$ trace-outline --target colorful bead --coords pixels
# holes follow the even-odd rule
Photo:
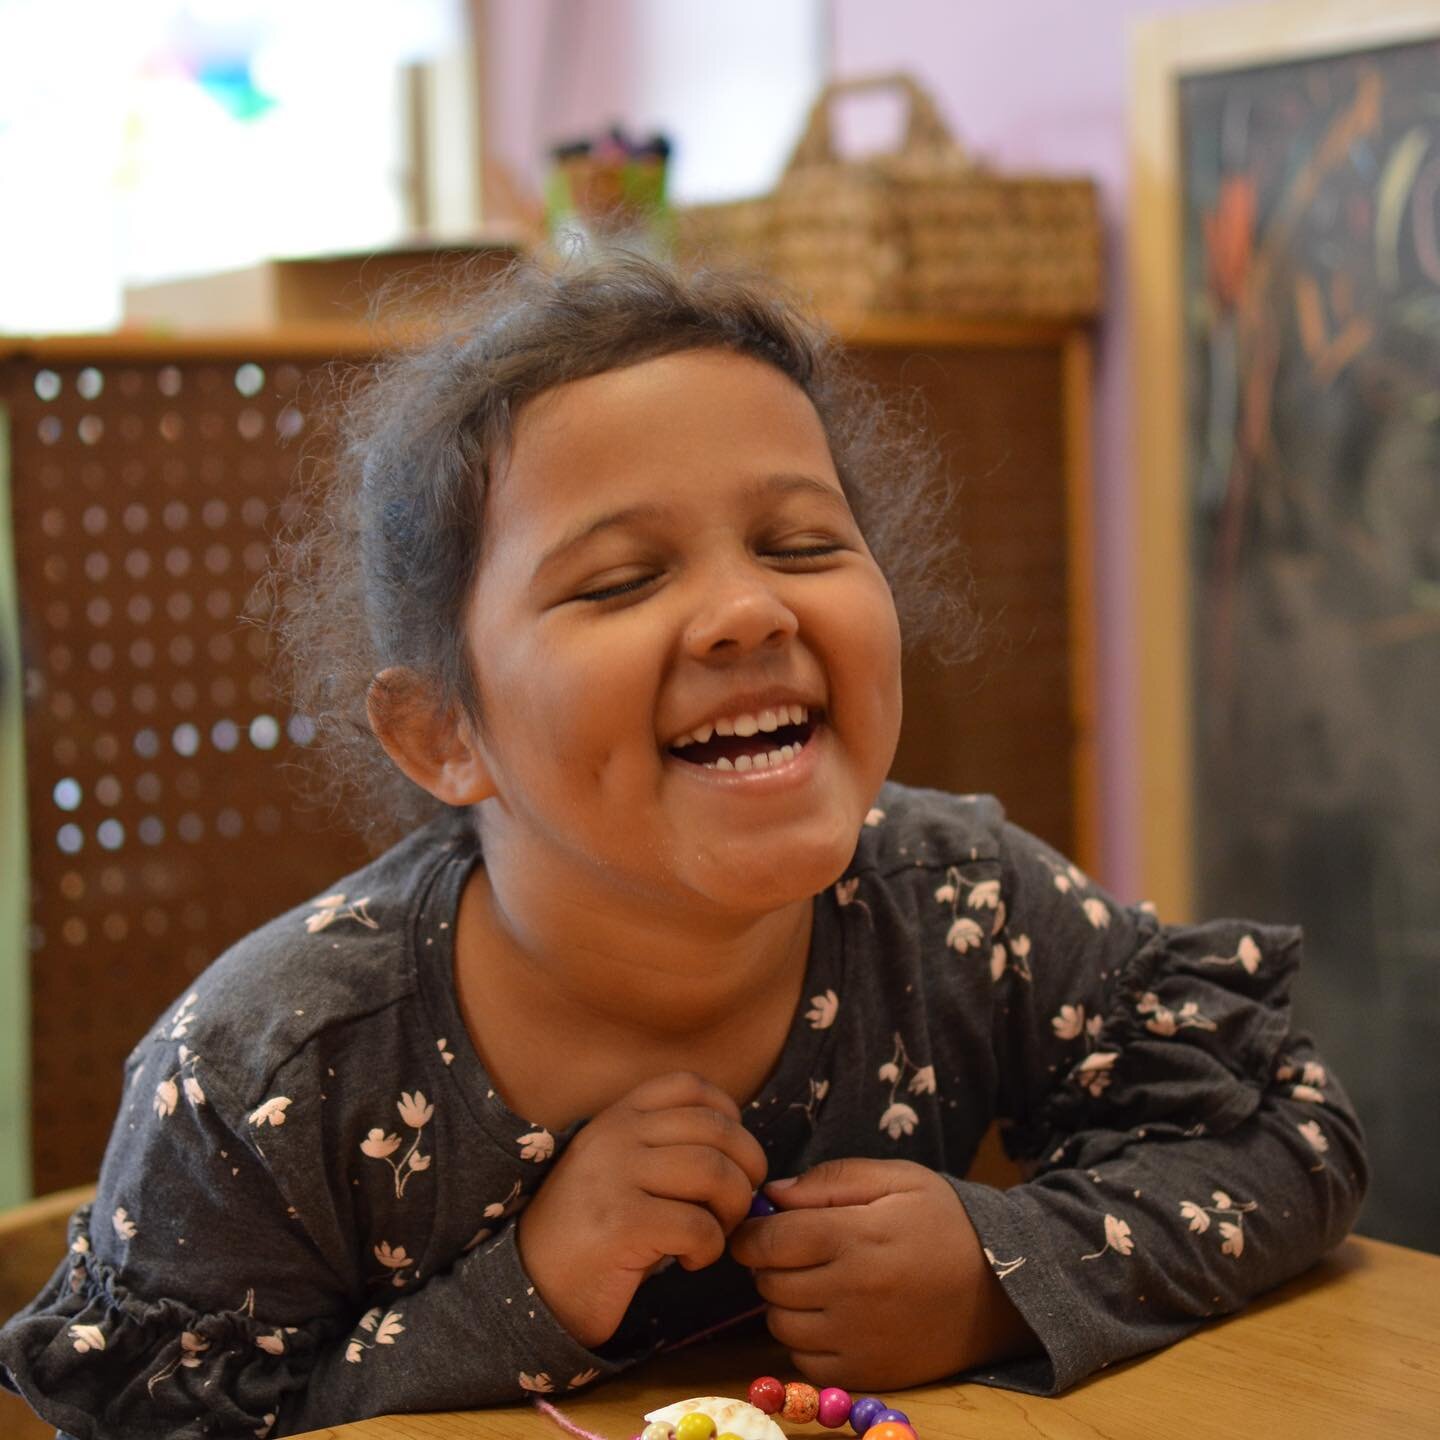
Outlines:
[[[858,1436],[864,1436],[865,1432],[871,1428],[877,1415],[886,1408],[883,1401],[875,1397],[865,1397],[853,1402],[849,1419],[854,1433]]]
[[[892,1421],[885,1421],[864,1431],[863,1440],[917,1440],[916,1433],[909,1424]]]
[[[770,1376],[761,1376],[751,1383],[748,1392],[748,1402],[767,1415],[772,1415],[780,1412],[785,1401],[785,1387],[777,1378]]]
[[[819,1406],[819,1393],[813,1386],[802,1382],[790,1382],[784,1386],[785,1399],[781,1412],[782,1418],[797,1423],[808,1423],[816,1418]]]
[[[647,1424],[637,1440],[674,1440],[675,1431],[667,1422],[655,1421]]]
[[[891,1408],[885,1408],[875,1415],[871,1422],[872,1426],[888,1422],[909,1425],[909,1417],[904,1412]]]
[[[716,1440],[740,1440],[740,1437],[736,1436],[734,1432],[728,1431],[716,1436]]]
[[[716,1432],[715,1423],[712,1416],[696,1411],[682,1416],[675,1428],[675,1440],[712,1440]]]
[[[763,1218],[777,1213],[777,1207],[761,1192],[757,1191],[752,1200],[748,1213],[749,1217],[756,1218]]]
[[[828,1387],[820,1391],[817,1418],[822,1427],[833,1429],[841,1427],[850,1419],[852,1400],[846,1391],[837,1387]]]

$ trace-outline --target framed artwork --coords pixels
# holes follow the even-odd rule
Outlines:
[[[1434,4],[1285,2],[1159,19],[1137,31],[1133,71],[1131,276],[1135,315],[1142,843],[1147,891],[1169,916],[1225,912],[1305,925],[1308,962],[1298,1008],[1349,1082],[1370,1133],[1378,1178],[1363,1222],[1369,1234],[1440,1249],[1440,1158],[1417,1156],[1440,1099],[1440,8]]]

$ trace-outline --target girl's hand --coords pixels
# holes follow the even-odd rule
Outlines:
[[[758,1290],[769,1306],[767,1320],[772,1336],[790,1351],[793,1363],[814,1384],[879,1390],[929,1382],[980,1363],[1038,1348],[1036,1340],[1001,1289],[957,1194],[942,1176],[912,1162],[850,1159],[824,1163],[797,1179],[765,1189],[779,1213],[743,1224],[731,1239],[731,1254],[754,1272]]]
[[[671,1255],[691,1271],[720,1259],[728,1236],[747,1215],[754,1191],[764,1179],[767,1164],[760,1143],[741,1125],[739,1108],[728,1095],[696,1074],[673,1073],[647,1081],[596,1116],[578,1132],[519,1219],[517,1235],[522,1262],[543,1300],[566,1330],[581,1344],[593,1349],[614,1334],[640,1282],[654,1265]]]

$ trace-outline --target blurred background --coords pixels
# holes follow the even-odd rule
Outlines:
[[[1440,681],[1440,17],[1425,3],[1200,5],[1186,0],[886,0],[405,0],[0,0],[0,1119],[0,1201],[94,1178],[124,1055],[167,1000],[238,934],[330,883],[364,854],[331,818],[305,808],[286,779],[315,731],[269,687],[263,634],[243,619],[313,431],[316,375],[375,351],[366,306],[389,277],[463,263],[482,272],[552,235],[614,233],[655,252],[737,254],[809,293],[866,374],[921,403],[960,485],[954,525],[991,627],[980,659],[960,671],[914,656],[901,779],[999,793],[1015,819],[1073,854],[1126,903],[1153,898],[1168,917],[1227,911],[1307,924],[1311,956],[1299,1011],[1360,1102],[1378,1162],[1365,1233],[1440,1250],[1440,1152],[1426,1141],[1440,1100],[1440,789],[1433,719]]]

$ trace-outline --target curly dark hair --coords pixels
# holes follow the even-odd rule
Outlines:
[[[481,722],[481,699],[465,653],[463,615],[482,549],[486,489],[526,403],[559,385],[668,354],[703,348],[724,349],[772,365],[806,393],[822,422],[841,484],[862,532],[891,587],[907,646],[923,641],[945,658],[959,658],[973,646],[974,626],[964,570],[933,517],[948,499],[938,452],[922,426],[917,400],[886,400],[848,366],[834,338],[770,282],[731,270],[681,268],[632,254],[612,253],[556,260],[523,259],[484,283],[453,286],[443,305],[443,325],[426,325],[424,342],[399,345],[378,362],[336,373],[317,463],[308,464],[290,512],[300,517],[281,539],[268,581],[267,620],[280,685],[316,729],[311,791],[377,846],[404,833],[443,807],[394,768],[369,728],[365,699],[375,676],[388,667],[404,667],[422,677],[439,706]]]

